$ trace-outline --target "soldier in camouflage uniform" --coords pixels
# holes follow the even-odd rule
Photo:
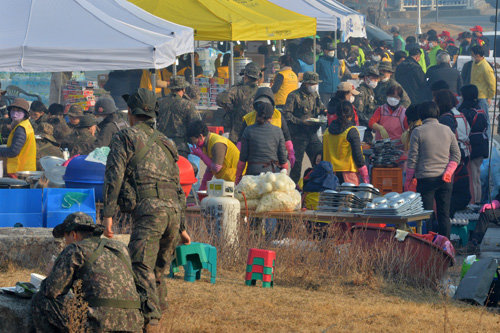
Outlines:
[[[97,138],[95,136],[97,127],[96,118],[92,115],[88,114],[81,117],[79,122],[72,134],[67,137],[62,146],[68,149],[72,157],[73,156],[78,154],[83,155],[87,155],[95,149],[98,148]]]
[[[84,114],[84,110],[83,109],[80,105],[74,104],[75,105],[71,105],[68,111],[67,115],[69,120],[69,124],[68,125],[71,129],[75,129],[77,128],[81,118]]]
[[[380,74],[377,68],[373,66],[369,66],[364,68],[362,72],[359,76],[363,81],[357,89],[361,93],[356,96],[354,103],[359,119],[359,125],[367,128],[365,132],[364,139],[360,138],[366,142],[371,142],[373,137],[373,136],[368,126],[369,121],[377,107],[375,100],[375,95],[374,90],[378,84]]]
[[[379,63],[378,69],[381,76],[376,88],[374,89],[375,97],[375,103],[377,107],[382,105],[387,102],[387,97],[386,93],[389,87],[394,85],[397,86],[402,86],[392,77],[394,70],[390,62],[383,61]],[[411,101],[405,90],[403,88],[403,94],[400,105],[407,109],[411,102]]]
[[[42,123],[39,127],[39,134],[41,138],[36,140],[36,150],[37,170],[42,170],[40,162],[40,158],[47,156],[53,156],[63,158],[63,154],[59,144],[57,142],[53,135],[53,126],[47,123]]]
[[[225,120],[225,131],[229,133],[229,139],[235,144],[237,143],[238,137],[242,129],[243,121],[243,116],[252,111],[253,111],[253,102],[255,94],[258,88],[257,82],[261,74],[261,70],[257,64],[252,62],[247,64],[243,72],[244,76],[242,82],[234,86],[229,90],[218,95],[216,101],[217,105],[223,108],[226,112],[224,116]]]
[[[30,122],[34,130],[35,134],[39,135],[40,131],[40,126],[44,123],[46,123],[48,119],[47,110],[46,106],[41,102],[39,101],[33,101],[30,106]]]
[[[297,183],[301,176],[303,156],[306,152],[313,167],[322,153],[322,145],[317,135],[319,124],[307,121],[310,118],[317,118],[320,113],[324,112],[325,108],[316,89],[320,81],[317,73],[311,72],[304,72],[303,79],[301,87],[288,95],[283,111],[288,122],[288,127],[290,132],[295,153],[296,161],[290,173],[290,177]]]
[[[186,89],[189,85],[183,76],[176,76],[171,78],[169,86],[170,94],[164,98],[159,100],[158,130],[173,141],[176,145],[179,154],[187,158],[190,152],[188,145],[188,139],[186,135],[189,124],[196,120],[201,119],[196,109],[194,104],[186,94]]]
[[[121,242],[100,238],[104,227],[94,224],[93,218],[84,213],[78,212],[67,216],[64,221],[53,229],[54,238],[63,238],[68,245],[57,258],[49,275],[41,284],[39,292],[34,295],[32,303],[33,322],[37,332],[69,332],[69,315],[75,315],[69,307],[67,302],[74,296],[69,293],[75,282],[81,281],[81,288],[83,299],[88,305],[88,310],[82,313],[86,322],[86,331],[95,332],[121,331],[126,332],[141,332],[143,325],[143,317],[140,310],[141,304],[140,297],[137,291],[130,260],[126,246]]]
[[[48,107],[49,116],[47,122],[53,126],[54,130],[54,136],[58,142],[62,142],[67,139],[67,137],[71,134],[72,130],[71,129],[66,122],[64,118],[64,106],[60,104],[54,103]]]
[[[179,171],[177,165],[178,155],[174,143],[154,128],[158,107],[155,96],[151,91],[141,88],[133,96],[124,96],[129,108],[129,119],[132,127],[120,131],[113,136],[107,161],[104,184],[104,199],[103,220],[106,227],[105,236],[112,237],[112,217],[120,210],[131,211],[133,220],[129,249],[133,269],[139,283],[145,288],[143,309],[147,328],[154,329],[158,324],[162,312],[167,306],[166,297],[165,270],[169,268],[173,249],[178,244],[179,232],[184,243],[188,244],[190,240],[184,226],[185,197],[179,182]]]
[[[126,121],[119,116],[118,110],[113,99],[110,97],[100,97],[97,101],[95,105],[94,112],[96,118],[100,118],[103,120],[99,122],[98,126],[97,145],[100,147],[105,146],[109,146],[111,139],[114,134],[120,130],[129,127]]]

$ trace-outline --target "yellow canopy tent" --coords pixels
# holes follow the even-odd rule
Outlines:
[[[293,12],[278,6],[266,0],[129,0],[134,4],[159,17],[172,22],[194,28],[196,40],[215,41],[225,41],[248,40],[248,41],[290,39],[316,35],[316,19]]]

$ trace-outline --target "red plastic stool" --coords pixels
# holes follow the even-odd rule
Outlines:
[[[266,250],[251,248],[248,254],[247,265],[253,265],[254,263],[254,258],[259,258],[264,259],[264,267],[273,267],[274,262],[276,258],[276,254],[274,251]]]
[[[224,133],[224,127],[222,126],[207,126],[207,127],[210,133],[211,132],[219,135],[223,135]]]

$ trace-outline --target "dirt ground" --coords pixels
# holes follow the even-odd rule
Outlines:
[[[313,285],[309,288],[290,287],[281,285],[277,276],[275,288],[245,287],[243,273],[224,271],[218,273],[216,285],[209,284],[208,273],[204,272],[201,280],[194,283],[184,282],[182,270],[174,279],[168,279],[169,295],[169,309],[161,321],[161,332],[236,332],[415,332],[499,332],[500,324],[500,315],[491,313],[481,308],[464,305],[430,292],[415,293],[415,291],[402,288],[394,289],[376,281],[353,283],[338,282],[326,287]],[[23,281],[29,279],[30,270],[20,269],[12,269],[0,273],[0,286],[14,285],[16,281]]]

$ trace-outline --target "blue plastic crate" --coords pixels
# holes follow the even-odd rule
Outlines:
[[[83,212],[91,216],[96,222],[96,217],[95,196],[93,188],[87,189],[63,188],[49,188],[44,190],[43,197],[43,222],[45,227],[52,228],[63,222],[68,215],[74,212]],[[76,204],[67,209],[62,207],[63,197],[69,192],[76,192],[89,194],[80,205]]]
[[[0,189],[0,227],[12,227],[18,223],[25,227],[43,227],[42,202],[42,189]]]

